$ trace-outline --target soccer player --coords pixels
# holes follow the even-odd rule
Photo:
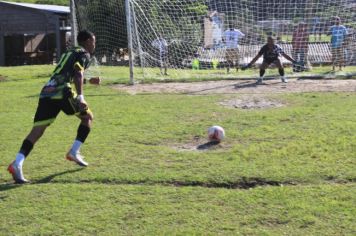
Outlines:
[[[278,67],[282,82],[287,83],[287,79],[285,78],[285,74],[283,65],[280,60],[279,57],[281,55],[293,63],[297,63],[294,59],[285,53],[284,52],[282,48],[276,44],[275,43],[275,39],[271,36],[270,35],[267,39],[267,44],[264,45],[260,50],[258,54],[254,57],[250,63],[242,68],[244,70],[250,67],[262,56],[263,56],[263,61],[260,67],[260,78],[256,81],[258,82],[255,83],[260,84],[263,82],[263,78],[265,73],[265,71],[269,66],[269,65],[273,63],[274,64]]]
[[[223,41],[225,42],[226,48],[226,60],[228,65],[227,66],[227,73],[231,72],[230,71],[230,68],[234,66],[235,65],[237,71],[238,71],[239,61],[239,52],[238,43],[239,39],[245,36],[240,30],[236,29],[234,29],[231,24],[228,30],[225,31],[223,37]]]
[[[87,166],[88,164],[83,159],[79,152],[81,146],[85,141],[89,133],[92,124],[93,116],[84,98],[83,89],[83,71],[89,67],[90,56],[95,50],[96,39],[94,34],[89,31],[85,30],[79,32],[77,38],[79,46],[72,49],[63,54],[58,64],[54,70],[49,81],[41,90],[37,110],[34,119],[34,124],[32,129],[28,135],[24,140],[15,160],[9,165],[8,170],[11,173],[15,183],[23,184],[28,182],[23,175],[22,167],[25,159],[28,156],[36,142],[40,139],[46,129],[55,119],[61,110],[68,115],[76,115],[81,121],[77,131],[77,135],[71,148],[66,155],[67,160],[73,161],[80,166]],[[75,91],[70,85],[74,83]]]
[[[340,71],[342,70],[342,66],[345,66],[345,62],[344,55],[345,54],[344,49],[344,42],[347,35],[347,30],[345,26],[341,24],[341,20],[338,16],[334,18],[335,24],[330,29],[328,35],[332,34],[331,35],[331,43],[332,63],[332,70],[335,71],[335,66],[338,65]]]

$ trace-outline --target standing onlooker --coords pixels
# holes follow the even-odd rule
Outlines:
[[[229,73],[230,69],[230,67],[232,67],[235,65],[237,71],[238,71],[239,61],[239,53],[238,44],[239,38],[241,38],[245,36],[241,31],[230,26],[229,29],[224,32],[224,36],[223,39],[225,43],[226,47],[226,51],[225,55],[228,66],[227,67],[227,73]]]
[[[313,19],[312,33],[314,36],[314,41],[318,40],[317,39],[317,35],[319,35],[319,41],[321,41],[321,35],[323,31],[323,25],[318,16],[315,16]]]
[[[164,75],[169,75],[167,74],[168,54],[168,44],[167,42],[162,35],[163,34],[159,34],[159,37],[152,42],[152,46],[158,50],[160,65],[160,73],[163,74],[162,71],[164,68]]]
[[[335,17],[334,20],[334,24],[330,29],[328,35],[332,34],[331,35],[331,43],[332,63],[332,70],[335,71],[335,66],[338,65],[340,70],[342,70],[342,66],[345,66],[344,51],[344,42],[347,34],[347,30],[345,26],[341,25],[341,20],[339,17]]]
[[[348,33],[344,43],[345,49],[345,61],[346,65],[354,65],[356,62],[356,30],[350,27],[350,28],[347,29],[347,33]]]
[[[303,67],[304,69],[307,61],[308,49],[309,35],[307,27],[307,24],[303,22],[300,23],[299,23],[296,29],[293,34],[292,41],[292,57],[299,62],[300,65],[294,65],[293,67],[293,71],[295,72],[301,72]]]

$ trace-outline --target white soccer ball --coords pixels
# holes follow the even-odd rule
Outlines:
[[[215,141],[220,142],[224,139],[225,135],[225,132],[223,128],[219,126],[215,125],[211,127],[208,130],[208,137],[209,141]]]

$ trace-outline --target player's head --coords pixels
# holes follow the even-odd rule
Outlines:
[[[306,23],[302,21],[302,22],[299,23],[298,26],[300,29],[304,29],[304,31],[307,27],[307,24]]]
[[[334,22],[336,25],[340,25],[341,21],[340,17],[336,16],[335,18],[334,16]]]
[[[268,36],[267,39],[267,43],[269,46],[273,46],[275,43],[275,37],[271,36]]]
[[[86,49],[89,53],[93,53],[95,49],[96,39],[94,34],[90,31],[86,30],[83,30],[79,32],[77,36],[77,41],[79,45]]]
[[[234,30],[234,24],[233,23],[229,23],[228,26],[229,30]]]

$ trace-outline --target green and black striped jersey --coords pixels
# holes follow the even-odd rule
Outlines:
[[[55,99],[59,99],[63,98],[63,89],[66,88],[71,87],[70,83],[73,83],[73,79],[76,71],[83,71],[89,67],[90,58],[90,54],[84,49],[80,47],[76,47],[68,51],[62,55],[60,60],[53,72],[50,79],[47,83],[42,89],[40,94],[40,98],[49,97]]]

